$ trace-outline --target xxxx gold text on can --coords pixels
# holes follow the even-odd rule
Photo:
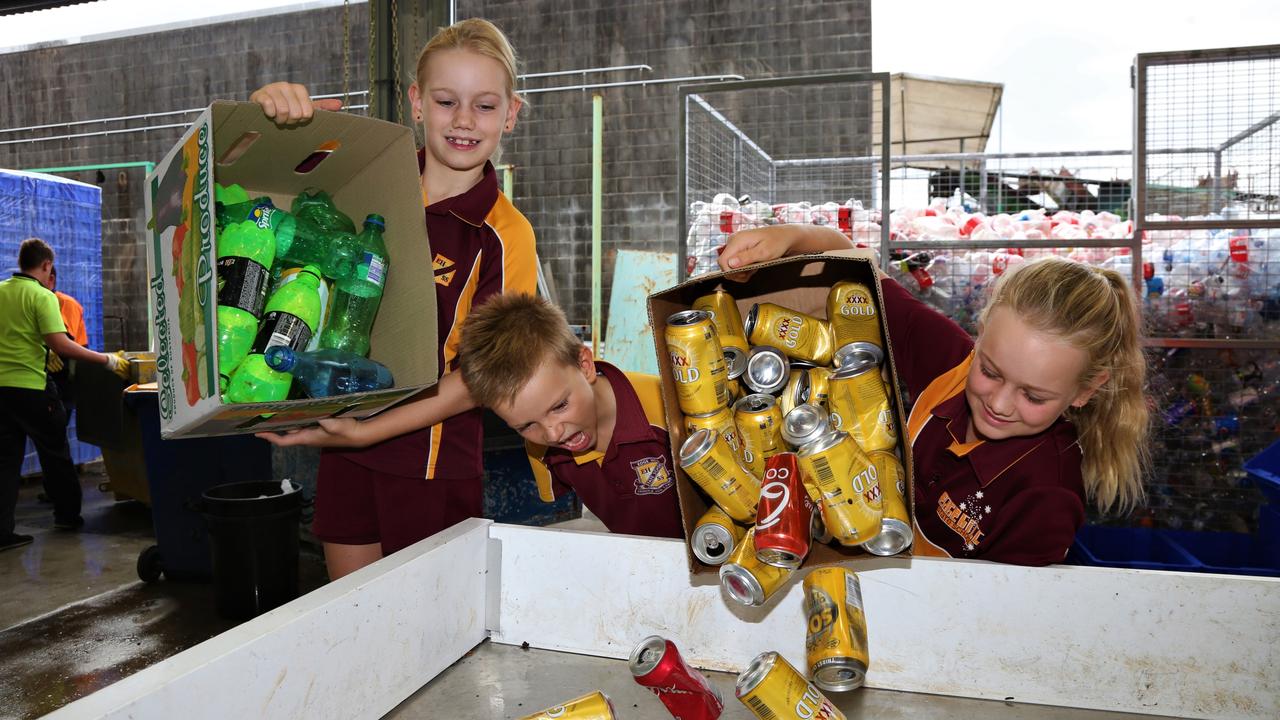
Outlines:
[[[734,418],[742,445],[742,458],[755,477],[763,477],[765,463],[770,457],[786,450],[782,435],[783,415],[774,396],[762,393],[746,395],[733,405]]]
[[[735,453],[742,457],[742,449],[741,436],[735,423],[734,413],[727,407],[718,409],[714,412],[703,415],[685,415],[686,438],[701,429],[714,429],[723,436],[726,442]]]
[[[754,540],[755,528],[750,528],[726,561],[720,566],[719,575],[721,586],[733,600],[747,606],[762,606],[781,587],[794,571],[787,568],[778,567],[761,562],[758,558]]]
[[[902,464],[892,451],[876,451],[868,454],[876,468],[882,501],[883,513],[880,533],[873,538],[863,543],[864,549],[873,554],[881,556],[889,556],[899,554],[913,543],[913,532],[908,514],[905,500],[906,486],[906,475]]]
[[[813,684],[809,682],[784,658],[776,652],[767,651],[754,658],[748,668],[739,675],[735,684],[735,695],[759,720],[846,720],[846,716]]]
[[[714,430],[702,429],[690,436],[681,447],[679,462],[686,473],[696,483],[734,520],[746,524],[754,521],[760,490],[760,481],[742,466],[735,451],[728,445],[723,436]]]
[[[830,328],[825,320],[771,303],[759,303],[751,307],[744,327],[751,344],[775,347],[791,358],[814,363],[819,366],[831,364],[835,347]]]
[[[861,365],[847,365],[836,370],[830,378],[828,405],[834,427],[850,434],[865,452],[892,450],[897,446],[898,436],[894,417],[879,369],[868,362]]]
[[[720,344],[709,315],[702,311],[690,310],[675,313],[667,319],[665,334],[680,410],[687,415],[700,415],[713,412],[728,404],[727,376],[726,365]]]
[[[692,303],[692,309],[706,312],[710,315],[723,349],[736,348],[745,355],[749,348],[742,319],[735,300],[730,294],[722,290],[717,290],[710,294],[699,297]]]
[[[807,619],[806,655],[810,676],[820,689],[836,692],[848,691],[863,685],[869,661],[866,622],[858,579],[855,573],[843,567],[825,567],[812,570],[803,581],[805,611]]]
[[[868,343],[879,348],[884,346],[879,316],[874,295],[870,288],[863,283],[852,281],[841,281],[833,285],[828,294],[826,305],[827,317],[831,326],[835,347],[839,348],[854,343]]]
[[[712,505],[697,521],[690,539],[691,548],[695,556],[702,562],[709,565],[719,565],[726,561],[745,535],[746,529],[736,523],[718,506]]]
[[[597,691],[530,715],[523,716],[517,720],[616,720],[615,711],[609,698],[603,692]]]
[[[833,431],[801,447],[798,456],[802,471],[818,496],[818,501],[826,526],[836,540],[846,546],[858,545],[874,537],[880,530],[882,515],[882,505],[875,466],[847,433]]]

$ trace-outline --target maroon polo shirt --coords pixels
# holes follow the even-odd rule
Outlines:
[[[922,303],[891,279],[883,280],[885,315],[899,377],[915,400],[906,427],[913,460],[916,533],[913,554],[982,559],[1022,565],[1045,565],[1062,561],[1084,519],[1085,496],[1080,466],[1082,458],[1073,424],[1061,418],[1038,435],[964,444],[971,415],[963,392],[972,357],[974,340],[953,322]]]
[[[608,448],[603,452],[593,451],[574,454],[562,449],[528,445],[530,460],[544,500],[550,500],[571,488],[612,533],[675,538],[683,537],[683,528],[674,481],[673,465],[662,407],[660,380],[652,375],[625,373],[608,363],[597,361],[596,368],[601,378],[610,384],[617,404],[616,424]]]
[[[511,292],[532,294],[536,292],[536,260],[532,227],[498,189],[496,174],[492,164],[486,162],[480,182],[462,194],[430,204],[424,193],[426,226],[433,259],[439,344],[438,363],[444,373],[457,371],[457,352],[464,320],[469,311],[497,293]],[[326,449],[321,457],[334,453],[374,471],[401,477],[479,481],[482,476],[482,414],[478,409],[456,415],[441,423],[361,449]],[[420,170],[423,156],[419,151]],[[395,273],[394,257],[391,272]]]

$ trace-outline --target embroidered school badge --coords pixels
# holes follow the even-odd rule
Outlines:
[[[433,260],[434,280],[436,284],[446,286],[450,285],[456,270],[455,263],[450,259],[437,252]]]
[[[635,473],[635,491],[637,495],[662,494],[672,485],[673,479],[666,465],[665,456],[653,456],[631,462],[630,466]]]

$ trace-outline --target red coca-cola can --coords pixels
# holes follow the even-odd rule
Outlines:
[[[648,688],[660,699],[676,720],[717,720],[723,711],[723,703],[720,694],[700,672],[686,664],[673,642],[656,635],[645,638],[634,650],[629,657],[629,667],[638,684]]]
[[[814,506],[801,478],[796,454],[789,452],[774,455],[766,462],[755,526],[755,545],[757,558],[760,562],[777,567],[795,569],[800,566],[810,549]]]

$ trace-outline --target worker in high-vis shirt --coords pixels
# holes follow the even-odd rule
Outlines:
[[[121,377],[126,377],[130,367],[122,351],[106,355],[78,345],[67,335],[56,295],[46,287],[54,265],[54,251],[41,240],[32,237],[21,244],[18,257],[19,272],[0,283],[0,550],[28,545],[34,538],[15,532],[15,512],[26,440],[29,436],[35,446],[45,477],[45,487],[54,506],[54,528],[73,531],[83,525],[79,479],[71,457],[66,432],[67,416],[46,371],[50,350],[64,358],[104,365]]]

